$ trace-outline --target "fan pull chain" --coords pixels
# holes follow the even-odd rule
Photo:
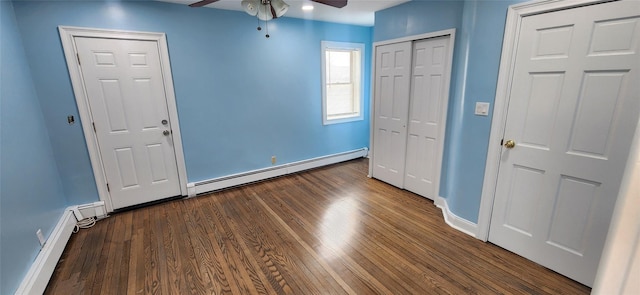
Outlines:
[[[258,22],[257,30],[259,31],[263,30],[262,29],[260,25],[260,20],[261,19],[257,18]]]
[[[265,37],[267,38],[271,37],[270,36],[268,32],[268,21],[269,20],[265,19],[265,25],[264,23],[266,33]],[[260,18],[258,18],[258,23],[257,30],[260,31],[262,30],[262,27],[260,25]],[[263,4],[264,5],[269,5],[270,10],[271,12],[271,9],[270,4]],[[263,2],[264,3],[264,0],[262,0]]]

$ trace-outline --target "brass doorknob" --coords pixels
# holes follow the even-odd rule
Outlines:
[[[514,140],[508,140],[504,143],[504,147],[508,149],[510,149],[514,147],[515,147],[516,144]]]

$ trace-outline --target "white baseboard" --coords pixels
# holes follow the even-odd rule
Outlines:
[[[71,207],[66,209],[49,237],[17,290],[15,294],[42,294],[44,291],[50,279],[72,233],[76,222]]]
[[[460,217],[451,212],[449,209],[446,199],[442,197],[438,196],[434,201],[435,205],[442,210],[445,221],[448,225],[464,233],[477,238],[478,225]]]
[[[242,173],[230,175],[222,177],[187,184],[188,191],[190,197],[200,194],[231,187],[258,181],[320,167],[359,158],[368,156],[368,148],[361,149],[300,161]]]

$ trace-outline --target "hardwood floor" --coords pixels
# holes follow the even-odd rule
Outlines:
[[[489,243],[485,243],[459,232],[445,224],[440,210],[429,200],[367,177],[367,160],[361,159],[185,200],[177,200],[117,214],[100,221],[93,227],[73,235],[46,290],[47,294],[356,294],[589,294],[589,288]]]

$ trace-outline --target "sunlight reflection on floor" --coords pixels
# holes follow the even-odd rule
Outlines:
[[[331,204],[328,209],[324,214],[321,229],[321,236],[323,244],[320,250],[320,254],[324,259],[329,260],[333,259],[347,249],[344,249],[349,243],[357,229],[358,225],[358,203],[353,197],[344,197]]]

